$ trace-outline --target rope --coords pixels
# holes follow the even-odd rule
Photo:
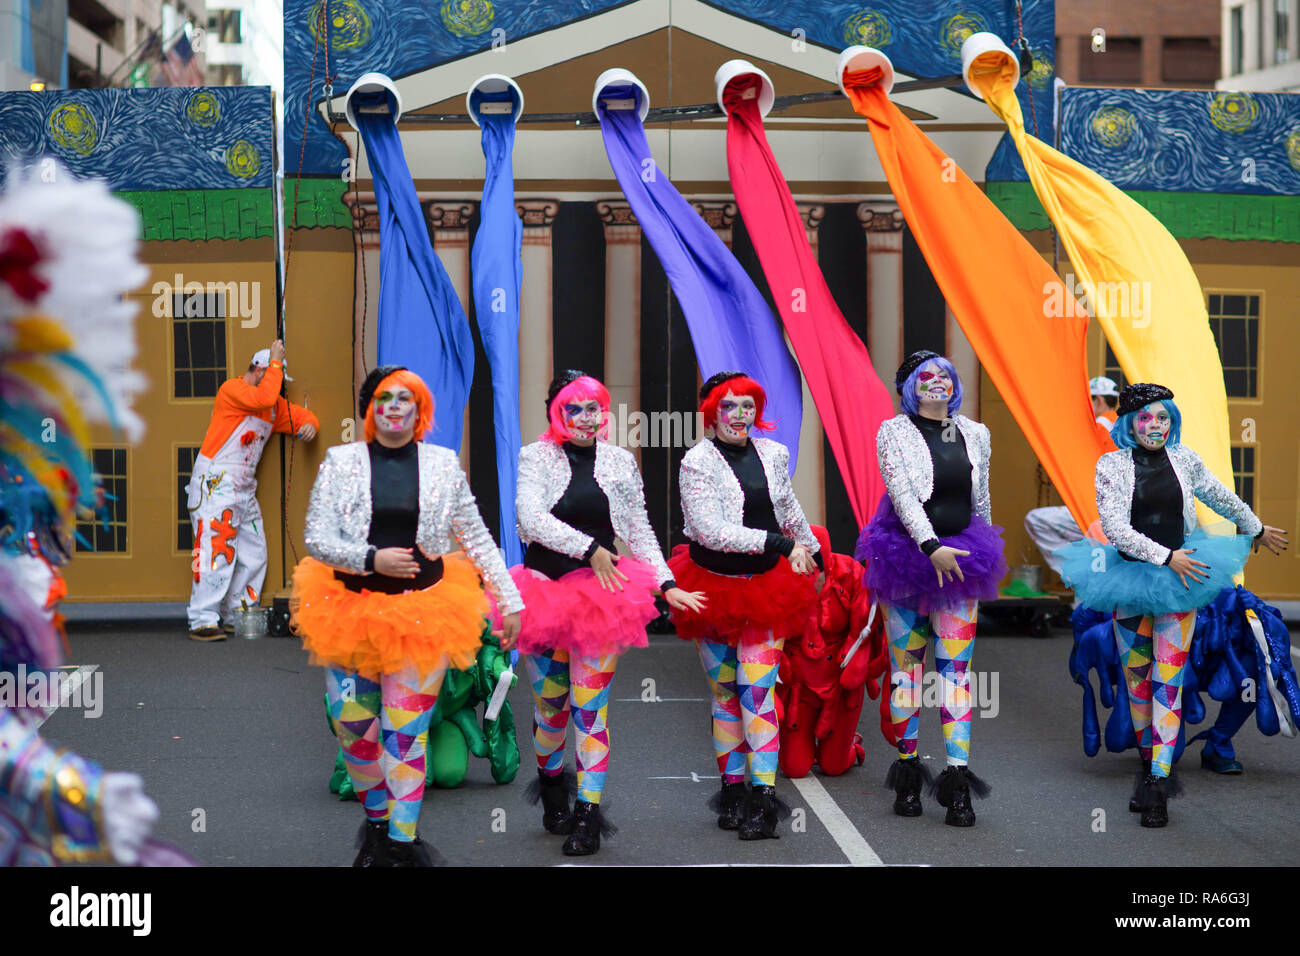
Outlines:
[[[1033,92],[1032,87],[1028,82],[1028,73],[1032,68],[1032,54],[1030,50],[1028,40],[1024,32],[1023,21],[1022,0],[1015,0],[1015,7],[1018,33],[1017,44],[1021,51],[1021,72],[1025,75],[1026,85],[1026,92],[1034,137],[1039,138],[1036,113],[1033,101]],[[1025,60],[1028,60],[1029,70],[1025,68]]]

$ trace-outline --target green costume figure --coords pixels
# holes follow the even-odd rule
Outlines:
[[[426,786],[448,789],[460,786],[466,777],[470,754],[489,761],[494,782],[505,785],[513,781],[519,769],[520,759],[512,713],[508,699],[502,706],[497,719],[478,721],[478,706],[489,701],[501,675],[509,666],[509,655],[501,650],[498,639],[485,627],[475,665],[464,671],[448,670],[432,715],[427,744]],[[342,800],[357,800],[340,748],[328,789]]]

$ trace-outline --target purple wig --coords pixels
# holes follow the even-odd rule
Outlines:
[[[913,370],[903,384],[901,392],[901,406],[904,412],[910,415],[917,415],[919,410],[916,388],[917,380],[922,370],[932,363],[948,373],[954,384],[953,395],[948,404],[947,412],[950,416],[960,409],[963,399],[963,389],[960,377],[951,362],[946,357],[938,356],[926,360]]]

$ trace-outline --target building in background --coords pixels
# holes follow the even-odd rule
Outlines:
[[[270,86],[275,92],[275,101],[281,100],[283,85],[283,8],[280,0],[210,0],[204,43],[208,67],[208,81],[214,85],[247,85]]]
[[[1223,39],[1220,89],[1251,91],[1300,91],[1300,0],[1222,0],[1221,25]]]
[[[1221,74],[1221,35],[1226,36],[1226,15],[1221,29],[1220,2],[1226,9],[1234,0],[1168,0],[1137,2],[1130,0],[1072,0],[1056,4],[1056,73],[1067,85],[1139,87],[1213,88],[1217,79],[1226,73],[1226,60]],[[1294,6],[1298,0],[1277,0]],[[1263,0],[1271,6],[1276,0]]]

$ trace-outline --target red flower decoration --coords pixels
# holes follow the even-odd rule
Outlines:
[[[33,268],[44,258],[31,236],[23,229],[13,227],[0,234],[0,280],[11,286],[18,297],[28,302],[33,302],[49,287],[49,283],[38,276]]]
[[[240,443],[245,446],[251,444],[257,440],[258,440],[258,436],[256,432],[253,431],[249,431],[244,433],[241,437]]]

